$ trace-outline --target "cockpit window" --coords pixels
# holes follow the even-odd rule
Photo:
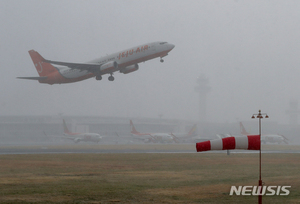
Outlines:
[[[162,43],[158,43],[161,45],[168,43],[166,42],[160,42]]]

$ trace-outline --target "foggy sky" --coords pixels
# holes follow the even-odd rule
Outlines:
[[[251,115],[261,109],[269,114],[270,120],[288,124],[288,117],[285,113],[292,98],[300,101],[299,87],[300,41],[300,1],[262,1],[258,0],[244,1],[218,0],[214,1],[135,0],[80,1],[74,0],[53,1],[25,0],[0,0],[0,66],[1,70],[0,81],[0,115],[56,115],[60,113],[67,115],[80,115],[158,118],[158,114],[163,114],[163,118],[198,120],[198,96],[194,89],[197,77],[203,74],[208,77],[211,90],[207,98],[207,107],[208,121],[223,122],[235,122],[239,120],[250,120]],[[84,62],[141,44],[154,41],[166,41],[176,46],[162,64],[156,59],[141,63],[139,71],[128,74],[115,73],[115,82],[107,81],[108,75],[104,75],[102,81],[97,81],[93,78],[83,81],[69,84],[55,85],[40,84],[36,81],[15,79],[19,76],[38,76],[27,50],[34,49],[47,59],[70,62]]]

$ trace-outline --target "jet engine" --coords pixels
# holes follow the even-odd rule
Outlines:
[[[126,67],[119,71],[122,72],[120,73],[126,74],[136,71],[139,69],[139,65],[137,64],[133,64],[135,65],[131,65]]]
[[[100,66],[100,71],[103,71],[108,72],[113,71],[113,70],[118,68],[118,65],[116,61],[110,61]]]

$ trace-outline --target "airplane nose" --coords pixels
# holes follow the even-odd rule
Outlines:
[[[169,45],[172,50],[175,46],[176,45],[170,44]]]

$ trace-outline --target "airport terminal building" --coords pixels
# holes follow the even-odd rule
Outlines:
[[[136,128],[142,132],[164,132],[169,133],[177,131],[178,127],[183,125],[186,126],[192,126],[192,122],[185,121],[165,119],[134,118],[103,117],[87,116],[7,116],[0,116],[0,136],[2,145],[9,144],[36,144],[48,142],[64,142],[58,138],[63,138],[64,129],[63,126],[63,118],[66,122],[67,126],[70,131],[84,133],[89,132],[98,133],[101,135],[105,136],[107,142],[113,138],[115,142],[117,136],[121,142],[127,142],[121,138],[130,136],[130,119],[132,119]]]

